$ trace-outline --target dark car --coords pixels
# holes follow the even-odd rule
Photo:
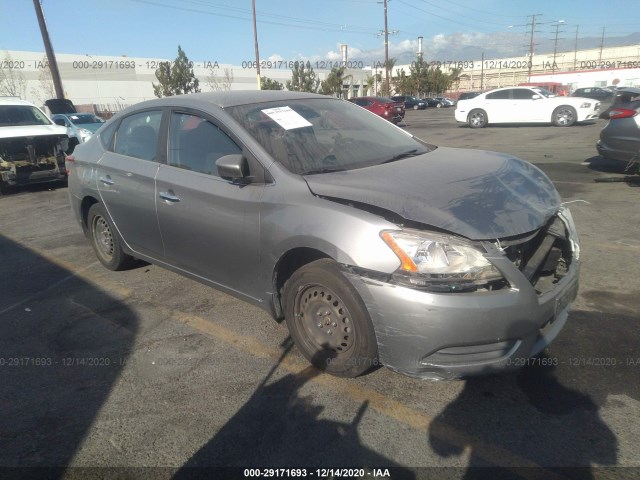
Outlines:
[[[405,115],[405,107],[403,102],[393,100],[387,97],[371,96],[365,97],[355,97],[348,100],[386,119],[395,124],[397,124],[402,121]]]
[[[142,102],[117,114],[67,159],[70,204],[78,224],[84,230],[100,262],[110,270],[124,269],[138,258],[219,289],[262,308],[276,320],[284,320],[299,351],[317,367],[335,375],[353,377],[381,363],[398,372],[426,379],[445,379],[514,369],[549,345],[567,322],[569,309],[577,293],[580,262],[578,238],[571,215],[549,178],[533,164],[503,153],[435,147],[351,103],[323,95],[284,91],[234,91],[173,96]]]
[[[613,98],[613,91],[607,88],[593,87],[587,88],[579,88],[574,91],[570,96],[577,97],[589,98],[597,100],[604,101],[609,100]]]
[[[605,158],[620,161],[640,163],[640,88],[623,87],[616,92],[616,99],[613,106],[606,110],[609,121],[602,130],[596,146],[598,153]]]
[[[413,96],[396,95],[391,97],[391,99],[397,102],[403,102],[406,109],[412,109],[416,110],[421,109],[426,109],[427,107],[426,103],[423,100]]]

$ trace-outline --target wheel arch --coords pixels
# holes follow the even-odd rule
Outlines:
[[[90,208],[95,204],[100,202],[92,196],[87,196],[83,198],[80,206],[80,210],[82,223],[82,227],[85,234],[87,233],[88,229],[88,215]]]
[[[272,277],[272,297],[274,317],[280,323],[284,318],[284,312],[282,304],[282,297],[281,292],[286,282],[296,270],[310,263],[323,258],[336,260],[324,252],[315,248],[307,247],[295,247],[282,254],[274,266]]]

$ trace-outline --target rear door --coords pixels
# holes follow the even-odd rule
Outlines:
[[[260,257],[260,202],[264,187],[264,183],[241,185],[218,176],[216,160],[225,154],[242,154],[242,149],[237,142],[210,117],[197,111],[185,109],[172,111],[169,124],[167,162],[161,165],[157,177],[157,193],[156,197],[158,221],[164,243],[167,261],[172,265],[222,286],[252,296],[260,283],[255,274]]]
[[[163,110],[155,109],[132,114],[122,119],[117,129],[113,144],[96,165],[97,185],[102,201],[121,236],[133,251],[158,258],[164,253],[155,210],[155,179],[158,169],[157,157]]]
[[[497,91],[487,94],[480,106],[487,112],[489,123],[496,123],[515,122],[517,118],[512,110],[511,99],[511,90],[509,89]]]

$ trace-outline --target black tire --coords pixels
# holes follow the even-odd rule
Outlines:
[[[284,285],[283,294],[286,322],[292,338],[304,356],[317,368],[333,375],[343,377],[355,377],[362,374],[378,363],[376,336],[367,310],[358,293],[340,271],[337,263],[329,259],[321,259],[304,266],[295,272]]]
[[[577,113],[574,107],[567,105],[563,105],[556,108],[553,112],[552,117],[552,121],[553,125],[560,127],[567,127],[571,126],[576,123],[577,117]]]
[[[487,115],[485,111],[481,109],[473,109],[469,114],[467,119],[468,121],[468,125],[472,128],[484,128],[488,123],[488,119]]]
[[[108,269],[114,271],[123,270],[129,268],[134,263],[134,259],[123,251],[122,246],[122,242],[107,213],[103,205],[98,202],[90,207],[87,217],[88,237],[99,261]]]

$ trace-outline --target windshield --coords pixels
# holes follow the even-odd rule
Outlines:
[[[422,142],[385,120],[352,103],[328,98],[289,100],[231,107],[225,108],[265,149],[277,161],[290,171],[299,174],[323,173],[356,169],[397,160],[409,156],[419,155],[430,151],[437,147]]]
[[[101,124],[105,122],[92,114],[69,114],[68,117],[72,123],[76,125],[95,124]]]
[[[0,126],[20,126],[43,125],[51,125],[51,123],[44,113],[40,110],[38,108],[26,105],[0,105]]]

